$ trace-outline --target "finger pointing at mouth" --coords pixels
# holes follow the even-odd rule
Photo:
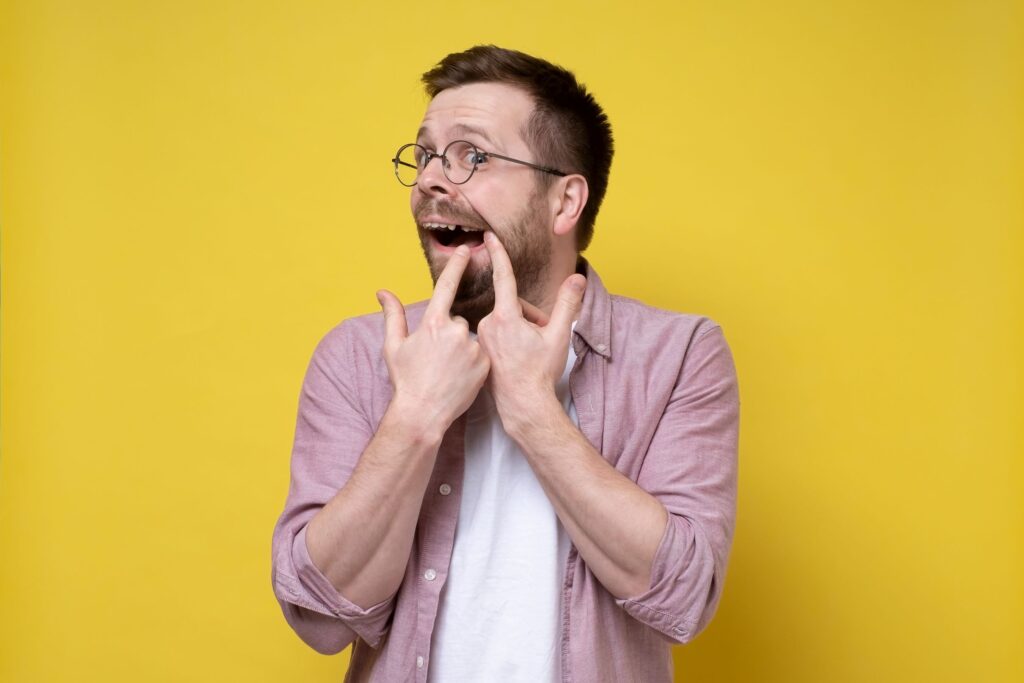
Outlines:
[[[497,236],[491,231],[487,231],[484,236],[484,242],[491,259],[493,272],[493,279],[495,295],[495,310],[503,309],[508,312],[519,313],[517,286],[513,269],[508,254]]]

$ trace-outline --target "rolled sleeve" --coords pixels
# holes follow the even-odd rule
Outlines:
[[[739,397],[733,358],[719,326],[715,325],[701,334],[687,352],[669,403],[654,435],[637,483],[662,502],[670,516],[653,561],[650,586],[643,594],[615,601],[631,616],[657,630],[673,642],[688,643],[710,622],[721,598],[735,522],[738,456]]]
[[[372,647],[378,647],[386,633],[394,606],[394,598],[366,608],[356,605],[340,594],[310,558],[306,543],[307,524],[345,484],[374,432],[357,399],[356,372],[350,340],[343,324],[326,334],[314,352],[305,376],[299,402],[298,416],[291,460],[291,479],[284,510],[275,527],[272,544],[272,587],[287,621],[300,638],[318,652],[332,654],[339,652],[358,637]]]
[[[294,575],[278,572],[276,590],[294,604],[322,615],[333,616],[343,622],[333,627],[337,632],[334,642],[351,641],[357,635],[373,648],[378,647],[387,629],[387,622],[392,613],[395,600],[394,596],[369,608],[362,608],[348,600],[337,591],[326,577],[315,565],[309,556],[305,540],[306,527],[303,527],[292,543],[290,566],[294,568]],[[349,643],[345,642],[339,648],[330,648],[337,652]]]

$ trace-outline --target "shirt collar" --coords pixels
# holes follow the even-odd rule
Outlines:
[[[586,277],[587,283],[577,324],[574,329],[574,337],[578,338],[592,350],[606,359],[611,359],[611,298],[598,275],[588,261],[580,256],[577,265],[577,271]],[[581,349],[574,342],[574,349],[579,356]]]

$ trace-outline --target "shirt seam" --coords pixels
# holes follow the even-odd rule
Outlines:
[[[345,330],[346,333],[343,338],[344,351],[346,356],[347,370],[355,369],[359,367],[355,361],[354,348],[354,340],[350,330]],[[363,419],[371,429],[372,431],[376,431],[372,426],[371,418],[367,415],[362,401],[354,400],[350,402],[357,407]],[[355,377],[357,384],[361,384],[360,377]]]
[[[330,606],[317,600],[312,599],[306,595],[306,589],[299,578],[292,575],[286,572],[278,571],[276,578],[277,582],[289,593],[290,602],[318,613],[337,618],[341,616]]]
[[[701,341],[705,337],[712,332],[717,329],[721,329],[721,326],[717,324],[713,324],[710,328],[701,333],[699,337],[698,336],[694,343]]]

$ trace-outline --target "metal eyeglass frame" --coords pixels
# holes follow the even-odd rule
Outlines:
[[[491,152],[485,152],[466,140],[455,140],[450,142],[440,154],[430,151],[417,143],[409,143],[400,147],[392,160],[396,177],[403,186],[414,187],[420,175],[433,158],[440,158],[442,162],[442,169],[445,176],[452,184],[459,185],[467,183],[475,173],[479,163],[491,157],[524,165],[540,171],[562,177],[569,174],[553,168],[540,165]],[[448,170],[451,164],[446,155],[449,149],[454,145],[460,143],[467,145],[473,150],[474,156],[473,166],[465,180],[457,182],[451,179],[448,174]],[[418,147],[424,152],[424,160],[421,169],[414,165],[401,161],[400,157],[403,151],[411,147]],[[403,182],[399,174],[399,165],[417,170],[416,177],[410,185]]]

